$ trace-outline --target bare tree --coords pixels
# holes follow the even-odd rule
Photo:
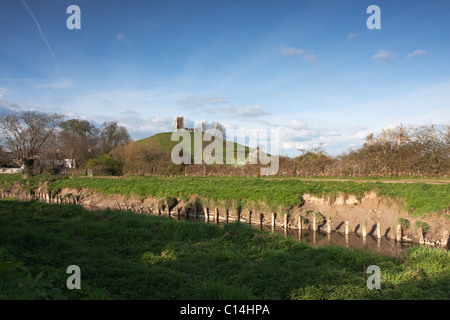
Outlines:
[[[20,114],[16,113],[0,118],[0,130],[2,134],[2,143],[5,149],[11,153],[15,162],[24,167],[26,177],[33,175],[33,167],[36,159],[40,159],[43,154],[46,142],[53,132],[59,125],[64,117],[60,114],[48,114],[35,111],[28,111]]]
[[[210,126],[211,129],[217,130],[216,133],[216,137],[218,137],[222,139],[222,140],[226,140],[226,130],[225,126],[218,122],[213,122]]]
[[[71,165],[73,167],[77,167],[83,164],[91,157],[95,155],[95,150],[98,143],[99,131],[96,127],[87,120],[69,119],[60,124],[61,131],[60,134],[60,140],[63,153],[66,158],[70,159]]]
[[[131,140],[130,136],[126,128],[119,126],[117,121],[113,121],[109,122],[103,122],[100,137],[100,142],[103,153],[110,153],[113,148],[120,144],[126,143]]]

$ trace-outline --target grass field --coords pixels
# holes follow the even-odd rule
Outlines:
[[[146,216],[116,211],[87,211],[79,206],[0,200],[0,299],[186,299],[190,300],[217,299],[280,299],[284,300],[309,299],[450,299],[450,254],[441,250],[423,247],[408,248],[401,260],[365,252],[330,246],[318,248],[274,234],[261,232],[239,223],[228,224],[223,226],[172,220],[164,217]],[[78,265],[81,270],[81,290],[66,289],[68,265]],[[378,265],[381,272],[381,289],[368,289],[366,283],[369,276],[366,272],[368,265]]]
[[[81,189],[88,188],[106,194],[120,194],[129,196],[133,194],[143,198],[151,196],[158,198],[175,197],[186,201],[193,194],[203,200],[212,202],[216,205],[232,207],[238,199],[244,207],[248,207],[275,210],[284,210],[301,203],[301,196],[306,193],[332,199],[340,194],[353,195],[360,197],[366,192],[375,191],[380,197],[386,197],[399,202],[409,212],[414,216],[420,216],[434,212],[439,213],[450,207],[450,184],[402,183],[367,182],[345,181],[320,181],[310,180],[261,178],[253,177],[219,177],[215,176],[207,177],[140,177],[134,176],[119,178],[89,178],[77,177],[69,179],[59,179],[49,184],[49,188],[56,190],[66,187]]]
[[[441,213],[446,209],[450,209],[450,183],[435,184],[422,182],[406,183],[391,181],[387,183],[379,181],[346,181],[285,178],[231,177],[210,176],[204,177],[188,177],[184,176],[170,177],[140,176],[112,177],[79,177],[65,178],[46,175],[39,175],[32,177],[29,181],[21,180],[21,174],[0,175],[0,188],[5,189],[15,184],[21,184],[21,188],[28,190],[34,189],[48,181],[47,189],[54,191],[64,188],[88,189],[105,194],[116,194],[128,196],[135,195],[142,198],[151,197],[164,199],[168,197],[174,197],[186,201],[192,196],[196,196],[204,202],[224,207],[233,207],[238,202],[243,208],[250,207],[255,209],[278,210],[281,214],[286,210],[301,203],[303,194],[307,193],[332,200],[341,194],[361,197],[366,192],[374,191],[380,196],[396,201],[413,216],[419,217],[431,213]]]

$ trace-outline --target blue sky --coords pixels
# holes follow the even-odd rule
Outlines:
[[[298,148],[309,149],[321,145],[330,154],[336,154],[360,146],[367,134],[401,123],[406,125],[441,124],[450,122],[450,2],[438,0],[426,1],[381,1],[377,0],[307,1],[210,1],[40,0],[1,0],[0,8],[0,113],[33,109],[46,112],[60,112],[71,118],[87,119],[99,125],[104,121],[117,120],[128,129],[135,140],[160,132],[172,130],[175,116],[184,116],[186,126],[193,126],[194,121],[219,121],[229,128],[279,129],[281,142],[280,153],[295,156]],[[81,8],[81,30],[70,30],[66,27],[67,7],[74,4]],[[366,8],[373,3],[381,8],[381,30],[368,30]]]

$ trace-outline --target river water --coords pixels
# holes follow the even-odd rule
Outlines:
[[[319,247],[327,245],[331,245],[343,247],[350,249],[355,249],[395,257],[400,257],[404,249],[412,246],[412,243],[399,242],[389,238],[384,237],[378,238],[371,235],[364,237],[361,235],[354,233],[349,233],[348,235],[338,232],[324,233],[326,232],[292,229],[288,229],[287,231],[283,228],[273,228],[265,226],[261,229],[267,232],[276,232],[286,237],[307,243],[314,247]]]
[[[378,239],[376,236],[370,235],[363,237],[359,234],[355,233],[350,233],[346,235],[342,233],[334,231],[329,234],[325,232],[319,231],[314,232],[309,230],[289,229],[285,229],[280,226],[273,227],[265,225],[251,224],[252,227],[267,232],[275,232],[288,238],[304,242],[314,247],[319,247],[329,245],[344,247],[350,249],[356,249],[360,250],[398,258],[401,257],[403,250],[416,244],[404,242],[399,242],[384,236]],[[195,218],[194,216],[189,216],[188,220],[195,222],[204,222],[204,217]],[[217,224],[222,225],[226,223],[224,220],[219,220],[218,224],[215,220],[211,219],[206,223],[213,224]],[[178,219],[176,215],[172,215],[171,219]],[[185,220],[184,215],[180,215],[180,219]]]

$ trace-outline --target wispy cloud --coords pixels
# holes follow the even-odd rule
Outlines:
[[[23,5],[30,15],[34,21],[36,25],[42,39],[45,44],[46,45],[51,57],[52,62],[56,70],[56,71],[62,82],[65,82],[64,78],[57,64],[57,60],[42,29],[36,18],[24,0],[20,0]]]
[[[268,113],[262,110],[262,109],[259,105],[251,106],[246,106],[231,105],[223,107],[218,110],[221,111],[235,117],[256,117],[264,115],[267,115]]]
[[[115,39],[118,41],[119,41],[125,38],[126,36],[124,34],[120,34],[120,33],[116,35]]]
[[[49,81],[35,81],[34,87],[39,88],[44,88],[63,89],[72,88],[76,86],[77,82],[72,80],[62,80],[61,78],[61,81],[47,82]]]
[[[318,61],[318,60],[317,56],[313,53],[312,52],[308,52],[300,48],[296,48],[290,47],[289,48],[283,47],[281,50],[281,54],[285,55],[294,56],[298,56],[306,61],[314,63]]]
[[[202,107],[206,105],[215,105],[223,103],[227,103],[229,101],[224,97],[219,96],[205,97],[200,96],[198,97],[192,97],[190,96],[182,100],[178,101],[178,105],[189,108],[193,109],[198,107]]]
[[[347,39],[352,39],[358,36],[356,35],[358,34],[353,33],[351,33],[347,35]]]
[[[12,113],[12,112],[16,112],[20,110],[21,109],[20,106],[15,103],[10,101],[4,100],[2,96],[0,96],[0,116],[8,115]]]
[[[408,54],[407,57],[408,59],[416,56],[419,56],[427,54],[427,51],[422,49],[420,49],[413,51],[414,52]]]
[[[376,54],[372,56],[372,60],[373,60],[377,63],[391,62],[393,57],[393,53],[390,51],[383,50],[379,50]]]

